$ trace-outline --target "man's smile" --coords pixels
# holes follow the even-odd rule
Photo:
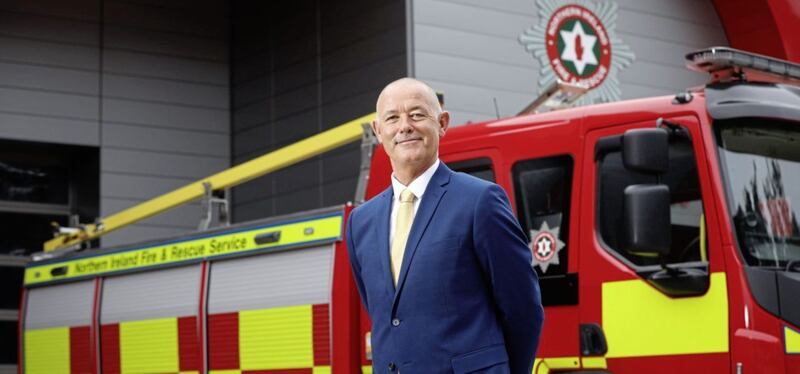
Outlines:
[[[410,144],[416,141],[420,141],[423,139],[421,138],[409,138],[411,139],[397,140],[395,141],[395,145],[406,144]]]

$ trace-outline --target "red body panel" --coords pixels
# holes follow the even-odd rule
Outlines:
[[[208,334],[209,370],[237,370],[239,366],[239,329],[238,312],[215,314],[209,315],[208,320]]]
[[[119,324],[110,324],[101,326],[101,340],[102,348],[101,352],[102,362],[102,373],[107,374],[117,374],[121,373],[120,343],[119,336]]]
[[[313,354],[315,366],[331,365],[330,334],[330,313],[328,304],[312,305]]]
[[[199,335],[198,324],[198,318],[194,316],[178,317],[178,339],[179,361],[179,371],[199,371],[201,366],[202,358],[202,353]]]
[[[360,372],[361,362],[359,357],[360,349],[359,343],[361,339],[359,333],[360,309],[361,309],[359,297],[352,275],[346,243],[344,224],[353,208],[349,203],[344,210],[343,226],[341,231],[343,239],[335,244],[334,255],[334,264],[332,284],[332,296],[330,308],[330,317],[334,322],[331,326],[331,350],[329,359],[332,367],[332,374],[346,374]]]
[[[92,373],[92,361],[90,336],[91,330],[89,326],[84,326],[80,327],[71,327],[69,333],[70,345],[70,374],[85,374]]]

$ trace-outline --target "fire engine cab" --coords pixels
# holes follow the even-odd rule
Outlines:
[[[800,65],[728,48],[712,48],[687,55],[687,67],[710,74],[710,83],[670,97],[658,97],[558,110],[451,128],[441,142],[440,159],[454,169],[497,183],[505,189],[529,241],[533,266],[539,275],[546,318],[534,373],[800,373]],[[351,279],[342,229],[352,205],[344,206],[214,229],[177,238],[117,248],[72,251],[30,263],[26,270],[20,333],[21,373],[371,373],[370,326]],[[364,162],[368,169],[367,199],[390,186],[391,165],[380,147]]]

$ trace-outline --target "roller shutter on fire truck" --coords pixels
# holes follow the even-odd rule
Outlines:
[[[82,282],[32,289],[28,291],[26,299],[27,304],[24,321],[24,363],[27,374],[78,373],[90,373],[91,358],[90,349],[90,333],[94,294],[94,281],[82,281]]]
[[[106,278],[103,283],[100,319],[102,372],[106,374],[121,373],[199,373],[202,354],[199,335],[198,320],[201,273],[201,265],[196,265],[158,270]]]
[[[210,265],[208,304],[208,340],[210,373],[227,373],[253,370],[262,373],[290,371],[294,373],[330,373],[330,312],[332,267],[334,244],[326,245],[235,259],[215,261]]]

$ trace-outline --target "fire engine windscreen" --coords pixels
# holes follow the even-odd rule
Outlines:
[[[715,129],[724,178],[726,182],[728,203],[736,233],[737,240],[743,257],[749,265],[781,269],[785,269],[794,261],[800,261],[800,227],[797,219],[800,214],[800,123],[755,118],[716,121]]]

